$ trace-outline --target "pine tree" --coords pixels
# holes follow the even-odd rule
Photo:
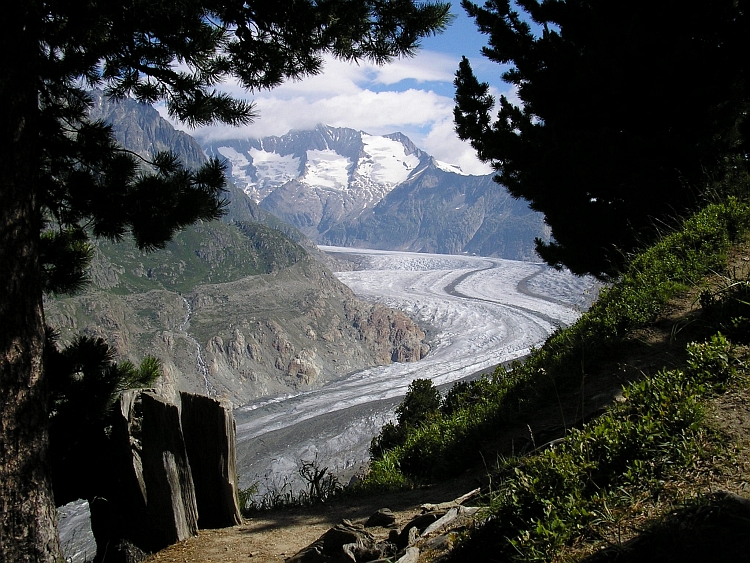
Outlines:
[[[131,96],[147,104],[163,100],[170,115],[194,126],[211,123],[244,124],[254,119],[253,105],[213,91],[216,84],[231,76],[252,92],[320,72],[325,54],[352,61],[365,59],[380,63],[414,52],[421,37],[441,31],[447,23],[448,5],[407,0],[291,0],[286,2],[194,0],[120,0],[26,0],[6,6],[1,44],[5,55],[0,70],[0,292],[0,561],[57,561],[60,557],[48,466],[49,386],[42,361],[45,338],[42,292],[70,292],[85,283],[89,235],[115,240],[131,235],[142,250],[162,247],[177,230],[197,220],[209,220],[223,213],[223,167],[215,160],[196,171],[187,170],[169,153],[157,154],[147,163],[119,147],[105,123],[88,121],[86,87],[100,87],[113,99]]]
[[[667,0],[516,0],[490,0],[482,7],[464,0],[464,7],[489,39],[483,55],[506,66],[502,78],[516,87],[520,105],[514,105],[503,95],[496,106],[488,84],[479,83],[465,58],[457,72],[455,122],[460,137],[471,140],[481,159],[493,163],[499,180],[516,197],[528,200],[531,208],[544,213],[553,235],[552,243],[537,242],[537,251],[548,264],[605,277],[616,275],[630,252],[647,242],[671,219],[701,202],[711,181],[719,179],[729,163],[747,165],[747,153],[748,67],[746,54],[750,49],[748,1],[712,0],[696,4]],[[490,112],[498,111],[494,123]]]

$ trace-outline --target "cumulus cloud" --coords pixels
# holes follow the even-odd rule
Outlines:
[[[477,159],[475,150],[466,142],[461,141],[456,135],[452,119],[447,119],[432,126],[429,132],[418,145],[428,153],[441,161],[459,166],[464,172],[476,175],[489,174],[493,171],[490,165],[483,163]]]
[[[339,94],[315,99],[310,97],[281,98],[274,96],[263,96],[255,98],[256,107],[260,115],[253,124],[243,127],[212,126],[201,129],[196,133],[202,138],[208,140],[255,137],[284,134],[290,130],[311,128],[320,123],[336,127],[348,127],[374,134],[382,134],[408,129],[428,128],[437,121],[451,114],[453,105],[452,100],[429,91],[411,89],[401,92],[392,91],[378,92],[364,89],[354,93]]]
[[[443,82],[452,83],[458,65],[456,57],[440,53],[425,51],[420,53],[418,57],[398,59],[384,66],[372,66],[372,73],[376,82],[385,85],[394,85],[406,80],[413,80],[419,83],[430,82]]]

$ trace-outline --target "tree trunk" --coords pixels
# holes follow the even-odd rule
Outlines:
[[[12,2],[6,9],[6,21],[0,41],[5,56],[0,67],[0,253],[0,560],[9,562],[38,561],[57,561],[61,559],[54,506],[46,456],[48,448],[48,391],[42,364],[44,329],[38,250],[40,223],[37,176],[39,167],[37,118],[38,112],[37,92],[39,44],[36,39],[39,20],[36,1]]]

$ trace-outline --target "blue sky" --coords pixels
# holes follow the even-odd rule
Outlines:
[[[452,115],[454,90],[452,82],[462,54],[469,58],[478,77],[492,85],[494,94],[512,95],[511,88],[500,80],[501,67],[480,56],[480,49],[487,41],[457,3],[451,9],[457,18],[444,34],[424,39],[416,58],[400,59],[382,67],[361,63],[357,65],[327,59],[323,74],[295,82],[289,82],[273,90],[249,95],[237,86],[226,84],[221,87],[235,96],[254,100],[259,116],[250,126],[235,128],[217,126],[190,132],[199,137],[214,139],[243,138],[286,134],[289,130],[311,128],[320,123],[338,127],[349,127],[377,135],[400,131],[410,137],[415,144],[440,160],[460,166],[467,172],[475,174],[489,173],[492,169],[477,160],[471,146],[458,140],[453,129]]]

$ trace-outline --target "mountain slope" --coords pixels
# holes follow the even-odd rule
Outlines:
[[[151,253],[140,252],[130,240],[117,243],[98,241],[91,269],[92,285],[81,295],[50,300],[44,305],[48,323],[60,330],[62,344],[81,333],[102,338],[112,345],[119,358],[139,362],[146,353],[161,359],[165,375],[160,384],[165,395],[180,390],[227,397],[237,406],[257,397],[317,386],[354,371],[391,362],[417,360],[427,353],[423,331],[400,312],[362,302],[314,257],[323,254],[300,232],[259,207],[231,184],[226,184],[230,210],[224,222],[199,223],[183,230],[164,249]],[[173,150],[189,166],[197,166],[206,159],[197,143],[187,134],[174,130],[153,108],[128,100],[114,104],[95,91],[93,117],[112,123],[115,134],[129,149],[146,157],[159,150]]]
[[[425,520],[425,505],[456,498],[483,484],[483,506],[476,523],[455,535],[442,527],[416,538],[411,561],[567,560],[591,563],[663,561],[747,561],[750,533],[748,486],[750,479],[750,394],[746,327],[735,327],[743,342],[725,349],[699,344],[691,368],[685,346],[712,333],[720,316],[733,317],[743,311],[728,291],[726,274],[743,281],[748,278],[750,244],[745,239],[728,252],[727,266],[667,301],[647,326],[627,332],[618,347],[607,347],[602,364],[591,366],[588,352],[603,349],[595,331],[588,338],[567,340],[586,343],[585,386],[581,385],[581,357],[571,357],[570,371],[578,373],[564,385],[547,383],[549,393],[539,392],[545,381],[538,381],[523,401],[511,394],[504,422],[483,433],[484,446],[473,455],[477,466],[448,481],[423,478],[430,486],[364,496],[347,495],[314,506],[255,513],[240,526],[207,532],[149,557],[148,563],[175,561],[200,562],[216,557],[231,563],[252,559],[264,563],[280,561],[311,543],[343,519],[363,525],[378,508],[392,508],[399,531],[416,515]],[[730,376],[693,394],[686,390],[684,376],[675,377],[663,388],[652,387],[665,373],[696,368],[708,379]],[[642,416],[632,387],[623,393],[623,384],[639,380],[659,413]],[[611,495],[603,486],[623,464],[628,468]],[[441,446],[436,436],[411,459],[412,464]],[[488,476],[487,459],[498,461],[505,474]],[[565,463],[561,456],[577,452],[587,459],[579,463]],[[582,508],[582,496],[570,491],[581,486],[594,502]],[[681,432],[662,433],[668,423],[691,425]],[[383,540],[392,528],[372,527],[367,529]],[[700,310],[710,300],[697,298],[699,293],[712,296],[710,317]],[[681,260],[666,260],[663,252],[653,254],[658,263],[677,265]],[[600,425],[618,411],[625,416],[616,424]],[[633,292],[621,296],[621,315],[634,308],[625,306]],[[748,294],[746,285],[734,284],[735,297]],[[676,446],[682,454],[666,464],[669,450]],[[467,461],[466,452],[451,456],[450,463]],[[503,503],[515,505],[501,517],[496,512]],[[538,370],[539,379],[550,381],[550,370]],[[678,416],[666,414],[677,405],[684,405]],[[507,532],[514,527],[526,533],[515,537]],[[647,427],[647,432],[632,432],[640,425]],[[461,543],[458,552],[446,553]],[[707,247],[713,253],[715,238]]]
[[[458,168],[438,161],[419,149],[401,133],[377,136],[345,128],[320,126],[311,131],[296,131],[280,137],[204,143],[207,154],[226,158],[234,182],[264,209],[296,227],[317,243],[350,246],[446,253],[466,252],[517,259],[534,258],[534,238],[550,239],[541,215],[531,211],[525,203],[513,200],[504,188],[492,181],[492,176],[466,176]]]
[[[354,221],[333,227],[326,232],[325,238],[331,245],[360,246],[452,254],[467,252],[486,256],[491,255],[524,259],[534,259],[532,240],[545,232],[542,217],[528,209],[525,203],[517,201],[498,186],[490,176],[467,176],[457,183],[454,174],[432,164],[398,186],[386,195],[370,213],[363,214]]]

